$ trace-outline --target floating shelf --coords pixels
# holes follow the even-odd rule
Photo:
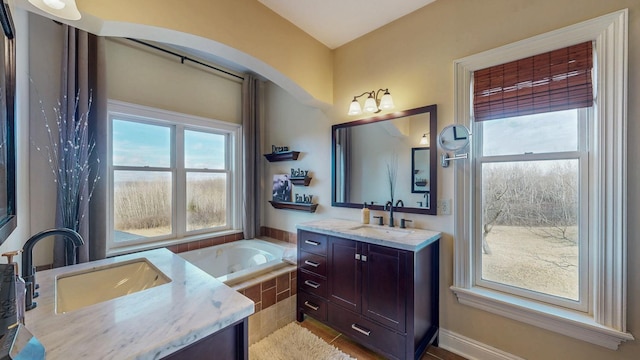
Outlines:
[[[297,185],[308,186],[312,178],[313,177],[306,176],[304,177],[290,177],[290,181],[294,184]]]
[[[269,201],[274,208],[279,209],[285,209],[303,211],[310,212],[312,213],[316,211],[318,204],[314,204],[296,203],[287,202]]]
[[[270,162],[284,161],[291,160],[297,160],[300,153],[301,152],[295,151],[289,151],[285,152],[265,154],[264,153],[265,158]]]

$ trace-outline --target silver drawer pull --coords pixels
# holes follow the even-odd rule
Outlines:
[[[316,268],[321,264],[319,263],[307,260],[305,260],[305,264]]]
[[[317,306],[313,305],[307,301],[306,302],[305,300],[304,305],[315,311],[316,311],[320,308]]]
[[[370,336],[371,331],[370,330],[366,330],[361,328],[357,325],[356,324],[352,324],[351,327],[352,329],[357,331],[366,336]]]
[[[305,240],[305,243],[311,245],[315,246],[319,246],[320,244],[320,243],[315,241],[309,240]]]
[[[304,284],[309,286],[315,289],[319,288],[320,286],[320,284],[310,280],[306,280],[304,283]]]

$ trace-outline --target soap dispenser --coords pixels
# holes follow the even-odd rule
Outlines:
[[[367,207],[366,203],[365,202],[362,210],[361,213],[361,220],[362,224],[369,224],[370,220],[370,211]]]
[[[15,281],[15,289],[16,309],[17,323],[25,325],[25,307],[26,285],[24,279],[20,278],[19,268],[17,263],[13,261],[13,257],[18,255],[21,253],[21,249],[16,251],[13,251],[4,253],[1,255],[7,257],[7,263],[14,265]]]

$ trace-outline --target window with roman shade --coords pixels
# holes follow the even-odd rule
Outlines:
[[[593,60],[592,41],[583,43],[479,70],[474,71],[474,119],[479,121],[587,107],[591,106],[593,102],[592,77]]]
[[[626,9],[454,61],[455,85],[455,117],[457,122],[470,128],[473,135],[468,159],[456,162],[454,170],[455,204],[453,291],[460,303],[611,349],[617,349],[621,342],[635,340],[626,327],[627,238],[626,189],[627,149],[626,128],[628,29]],[[571,254],[560,254],[564,261],[558,262],[543,251],[571,250]],[[532,271],[529,265],[544,263],[552,272]],[[543,246],[547,241],[555,241],[553,246]],[[505,244],[512,246],[505,251]]]

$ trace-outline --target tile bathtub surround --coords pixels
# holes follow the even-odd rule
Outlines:
[[[260,235],[270,237],[282,241],[294,244],[298,243],[297,242],[297,233],[293,233],[278,229],[262,226],[261,228]]]
[[[253,344],[285,325],[295,320],[296,308],[296,287],[297,273],[295,265],[289,265],[284,268],[273,271],[232,287],[255,302],[255,313],[249,317],[249,344]]]
[[[169,246],[165,247],[174,253],[179,253],[208,247],[222,244],[236,241],[244,239],[243,233],[237,233],[233,234],[215,237],[208,239],[179,244]]]
[[[37,307],[26,313],[26,323],[30,331],[46,347],[48,360],[75,358],[125,359],[131,358],[150,359],[165,356],[254,313],[254,303],[215,278],[206,276],[194,266],[166,249],[158,249],[40,272],[37,276],[40,287]],[[56,314],[54,290],[57,276],[128,261],[145,257],[173,281],[166,284],[61,314]]]
[[[297,273],[295,265],[290,265],[282,269],[276,270],[260,278],[233,286],[237,291],[254,301],[256,313],[272,306],[273,305],[285,300],[296,294],[296,281]]]
[[[284,326],[294,321],[295,321],[296,300],[296,296],[295,295],[278,302],[274,305],[255,313],[249,317],[249,345],[255,343]]]

